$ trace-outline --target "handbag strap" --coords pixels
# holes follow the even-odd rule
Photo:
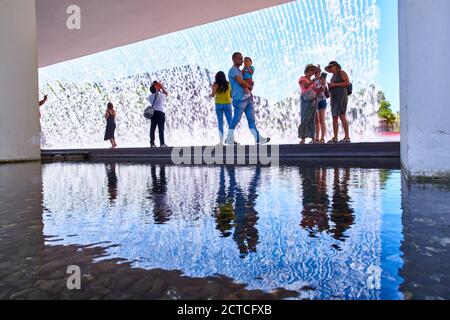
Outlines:
[[[154,107],[154,105],[159,95],[159,93],[156,93],[155,96],[154,100],[152,104],[152,107]]]

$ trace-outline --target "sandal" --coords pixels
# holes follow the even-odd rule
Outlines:
[[[333,138],[326,143],[330,144],[334,144],[338,143],[338,139],[337,138]]]
[[[351,143],[351,142],[350,138],[345,138],[340,141],[338,142],[341,143]]]
[[[312,139],[310,143],[308,144],[318,144],[319,140],[317,139]]]
[[[325,140],[324,139],[320,139],[320,141],[319,139],[317,143],[320,144],[325,144]]]

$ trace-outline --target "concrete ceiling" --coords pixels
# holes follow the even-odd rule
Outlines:
[[[39,67],[43,67],[98,52],[151,38],[203,24],[280,4],[290,2],[291,0],[170,0],[162,1],[144,0],[36,0],[38,36],[38,45]],[[65,25],[70,15],[65,12],[70,5],[78,5],[81,10],[81,30],[69,30]]]

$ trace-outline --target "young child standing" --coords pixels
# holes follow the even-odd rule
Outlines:
[[[252,60],[249,56],[244,59],[244,67],[242,71],[243,76],[243,80],[246,81],[253,87],[254,83],[252,78],[255,71],[255,69],[252,65]],[[251,96],[251,90],[244,88],[245,96],[244,94],[244,99],[246,99]]]

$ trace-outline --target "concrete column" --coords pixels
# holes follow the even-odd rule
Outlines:
[[[40,129],[38,103],[38,73],[36,15],[35,0],[0,0],[0,162],[7,161],[40,159]]]
[[[450,105],[449,101],[450,87],[450,62],[449,58],[450,46],[450,38],[448,34],[450,27],[450,0],[399,0],[399,47],[400,77],[401,149],[402,165],[407,175],[412,178],[429,177],[450,178]]]

